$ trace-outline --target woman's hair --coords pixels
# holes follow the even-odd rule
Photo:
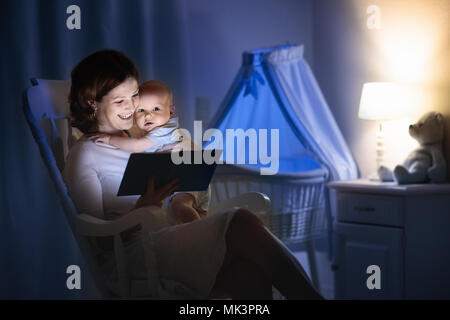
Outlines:
[[[95,101],[100,102],[104,96],[117,86],[124,82],[129,77],[136,79],[138,82],[138,72],[136,66],[130,59],[120,52],[113,50],[102,50],[93,53],[82,60],[71,72],[71,87],[69,96],[69,100],[71,115],[71,125],[77,128],[84,133],[96,132],[98,129],[98,122],[95,116],[95,110],[88,103],[88,101]]]

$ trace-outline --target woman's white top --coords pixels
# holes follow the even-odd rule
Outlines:
[[[67,160],[63,174],[71,196],[79,212],[84,213],[105,219],[113,219],[128,212],[135,204],[139,196],[123,196],[117,197],[117,193],[129,158],[131,153],[106,144],[100,143],[97,144],[83,136],[72,148]],[[209,199],[208,192],[190,192],[195,198],[199,206],[207,209],[207,203]]]

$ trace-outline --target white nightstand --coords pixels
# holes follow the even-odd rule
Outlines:
[[[432,184],[400,185],[363,180],[341,181],[329,183],[328,187],[335,191],[334,207],[336,211],[337,218],[335,244],[336,254],[332,268],[335,272],[335,299],[417,299],[450,298],[450,184]],[[367,280],[375,271],[367,272],[367,268],[373,265],[380,267],[380,288],[368,289]]]

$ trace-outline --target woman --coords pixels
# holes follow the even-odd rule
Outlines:
[[[160,228],[151,234],[154,244],[153,250],[156,257],[160,278],[182,284],[192,298],[202,298],[230,296],[235,299],[243,298],[272,299],[272,284],[288,299],[310,299],[321,298],[308,281],[305,272],[288,250],[269,232],[255,215],[245,209],[236,209],[180,225],[170,226],[163,215],[156,217]],[[146,192],[143,196],[116,197],[117,192],[130,153],[112,147],[94,143],[85,136],[92,133],[105,133],[122,136],[133,126],[133,113],[139,103],[138,86],[138,73],[132,61],[121,53],[109,49],[96,52],[82,60],[72,71],[72,82],[69,100],[71,108],[72,124],[86,134],[71,149],[64,172],[69,191],[79,211],[104,219],[114,219],[135,210],[148,210],[152,205],[161,207],[164,199],[171,195],[177,186],[177,181],[173,181],[155,191],[151,178]],[[146,276],[140,230],[130,230],[126,242],[128,270],[134,277]],[[178,193],[171,200],[171,210],[178,210],[196,199],[197,193]],[[109,272],[114,273],[112,261],[110,267]],[[168,290],[175,297],[177,292]]]

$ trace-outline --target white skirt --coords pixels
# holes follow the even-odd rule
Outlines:
[[[189,223],[164,227],[155,232],[151,232],[153,243],[152,255],[155,259],[159,277],[159,298],[175,299],[179,298],[206,299],[209,295],[215,283],[217,275],[223,263],[226,250],[226,242],[225,238],[229,224],[237,209],[235,209],[220,213],[216,213],[205,218]],[[131,278],[145,284],[140,286],[139,292],[133,292],[133,286],[131,286],[132,296],[148,296],[152,290],[145,286],[148,273],[146,262],[144,252],[144,247],[142,243],[143,239],[141,232],[136,232],[131,240],[126,242],[125,249],[127,260],[127,273]],[[107,256],[108,262],[101,268],[110,291],[119,294],[114,256],[111,251]]]

